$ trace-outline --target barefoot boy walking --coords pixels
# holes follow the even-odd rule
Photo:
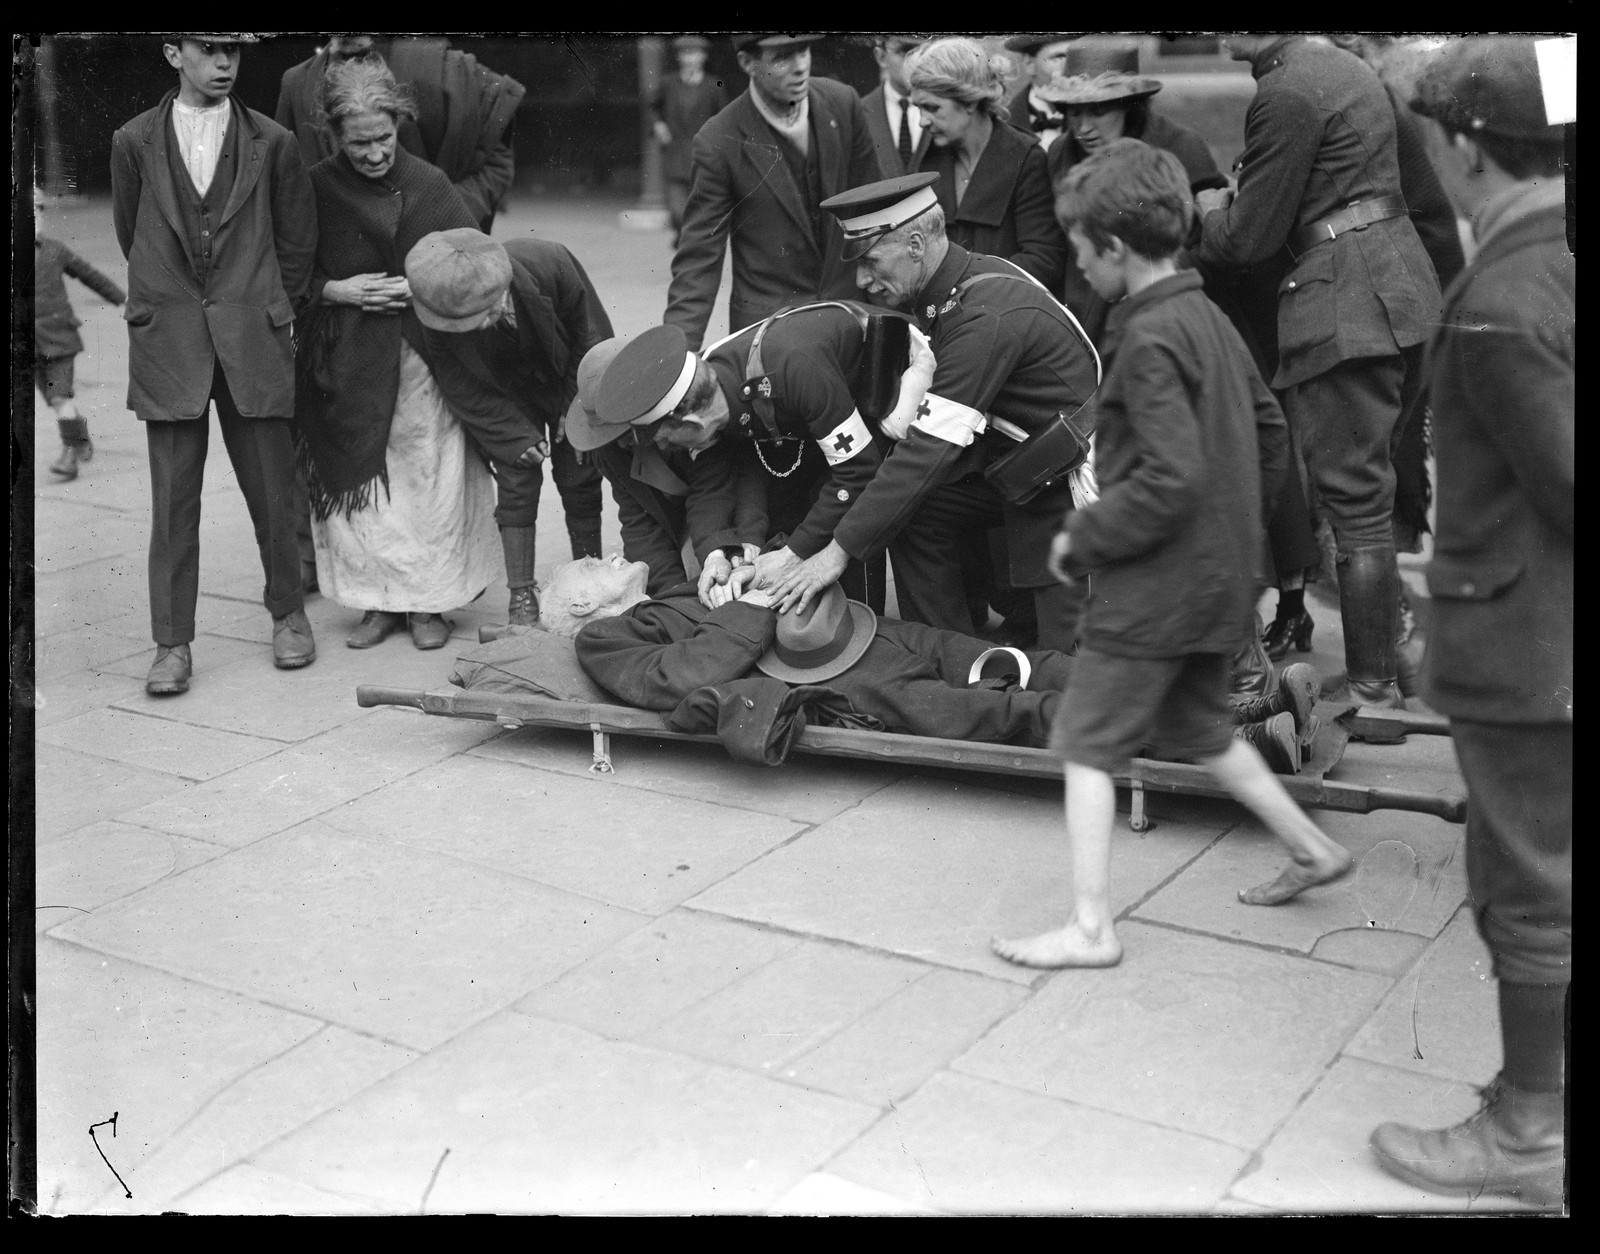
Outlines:
[[[1096,463],[1101,499],[1070,514],[1052,549],[1051,568],[1063,580],[1095,576],[1078,658],[1051,739],[1065,760],[1066,822],[1073,875],[1073,911],[1063,927],[1031,938],[993,941],[994,952],[1017,964],[1039,967],[1114,966],[1122,956],[1109,902],[1110,841],[1115,811],[1114,775],[1144,746],[1203,764],[1289,848],[1293,861],[1274,882],[1240,894],[1249,904],[1281,904],[1307,888],[1339,878],[1353,866],[1349,853],[1323,835],[1291,800],[1252,746],[1233,737],[1228,697],[1231,657],[1246,638],[1256,597],[1264,497],[1271,497],[1288,459],[1283,416],[1226,317],[1205,297],[1199,273],[1175,266],[1194,212],[1186,172],[1173,155],[1131,139],[1117,141],[1073,169],[1058,192],[1057,211],[1088,282],[1113,306],[1101,354],[1112,363],[1097,396]]]

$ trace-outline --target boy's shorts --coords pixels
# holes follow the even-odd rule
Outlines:
[[[53,357],[37,356],[34,363],[34,379],[36,386],[50,404],[55,405],[58,401],[74,398],[74,356]]]
[[[1070,681],[1058,706],[1049,747],[1068,762],[1115,774],[1125,769],[1132,758],[1147,748],[1168,759],[1203,761],[1218,757],[1231,746],[1233,721],[1230,703],[1231,659],[1223,654],[1193,654],[1171,659],[1128,658],[1100,653],[1080,646]]]

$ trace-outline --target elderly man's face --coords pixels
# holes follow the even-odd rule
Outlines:
[[[541,610],[545,617],[557,622],[565,617],[585,621],[615,616],[647,597],[650,569],[645,562],[627,562],[618,554],[606,559],[587,557],[571,562],[559,568],[540,594]]]
[[[879,242],[856,262],[856,284],[874,305],[908,311],[917,297],[923,277],[921,263],[925,248],[921,234],[914,233],[905,239],[888,239]]]

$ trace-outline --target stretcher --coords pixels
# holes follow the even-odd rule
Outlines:
[[[623,706],[559,700],[530,695],[452,689],[428,691],[364,685],[357,687],[357,703],[363,707],[390,705],[413,708],[432,715],[490,721],[510,730],[526,726],[589,732],[592,737],[592,773],[613,772],[611,737],[630,736],[721,744],[715,735],[682,733],[669,728],[662,713]],[[1320,725],[1309,760],[1298,775],[1277,777],[1291,797],[1304,807],[1363,814],[1383,809],[1431,814],[1452,823],[1465,823],[1465,798],[1455,794],[1389,788],[1328,779],[1352,736],[1378,743],[1396,743],[1409,733],[1448,734],[1447,723],[1437,715],[1319,704]],[[794,752],[913,766],[934,767],[1059,780],[1061,759],[1044,749],[839,728],[805,727],[794,746]],[[1218,798],[1229,796],[1201,766],[1137,758],[1115,782],[1131,794],[1130,828],[1142,832],[1150,826],[1145,804],[1147,792]]]

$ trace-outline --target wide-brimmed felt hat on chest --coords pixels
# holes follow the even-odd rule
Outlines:
[[[779,614],[774,644],[757,662],[758,669],[769,676],[791,683],[818,683],[848,671],[862,657],[876,634],[877,616],[867,605],[848,599],[840,586],[835,583],[816,596],[805,610]]]

